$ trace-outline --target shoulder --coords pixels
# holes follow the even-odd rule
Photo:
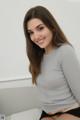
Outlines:
[[[71,55],[76,52],[75,51],[75,50],[73,46],[68,44],[63,44],[63,45],[59,47],[59,51],[63,57],[63,55],[68,55],[66,54]]]
[[[67,44],[64,44],[62,45],[58,48],[62,51],[73,51],[74,49],[75,48],[71,45]]]
[[[60,46],[58,50],[59,56],[60,61],[67,61],[71,60],[71,62],[73,58],[74,59],[77,57],[75,49],[72,45],[67,44],[63,44],[65,45]]]

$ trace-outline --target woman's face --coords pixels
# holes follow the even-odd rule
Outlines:
[[[50,50],[52,47],[52,41],[53,35],[51,30],[49,30],[49,29],[40,19],[34,18],[32,19],[29,21],[28,20],[27,26],[28,32],[32,41],[41,48],[44,48],[46,52]]]

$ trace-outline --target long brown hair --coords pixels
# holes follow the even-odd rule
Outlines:
[[[60,46],[65,43],[67,44],[70,44],[62,31],[60,27],[53,16],[48,10],[48,9],[42,6],[36,6],[28,10],[26,14],[25,15],[23,24],[25,37],[26,37],[26,49],[27,53],[30,63],[29,69],[32,75],[32,81],[33,85],[35,83],[36,85],[36,82],[37,84],[36,79],[41,70],[41,62],[43,57],[44,51],[45,53],[44,49],[41,48],[31,41],[30,37],[27,30],[27,24],[29,21],[30,20],[34,18],[37,18],[41,20],[48,28],[49,29],[53,32],[51,33],[55,32],[52,41],[53,46],[57,47],[61,47]],[[52,30],[55,29],[55,31]]]

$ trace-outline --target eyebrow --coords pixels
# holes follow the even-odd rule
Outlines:
[[[45,24],[40,24],[35,27],[37,28],[44,25]],[[27,29],[28,33],[29,32],[33,30]]]

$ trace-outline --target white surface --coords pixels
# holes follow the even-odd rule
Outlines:
[[[20,112],[15,114],[13,114],[10,116],[6,117],[6,120],[39,120],[41,113],[41,111],[39,109],[35,108],[36,109],[31,109],[27,111]]]
[[[20,79],[14,80],[10,80],[6,81],[8,80],[2,81],[0,81],[0,91],[2,89],[11,88],[24,87],[33,87],[32,83],[32,79],[31,78],[28,78],[24,79]]]
[[[11,81],[7,81],[3,82],[5,81],[0,82],[0,113],[5,114],[7,116],[15,113],[24,111],[34,108],[38,108],[40,103],[39,103],[38,99],[38,95],[36,86],[34,84],[34,87],[31,83],[31,79],[29,80],[22,80],[24,79],[20,80],[14,81],[16,80]]]

